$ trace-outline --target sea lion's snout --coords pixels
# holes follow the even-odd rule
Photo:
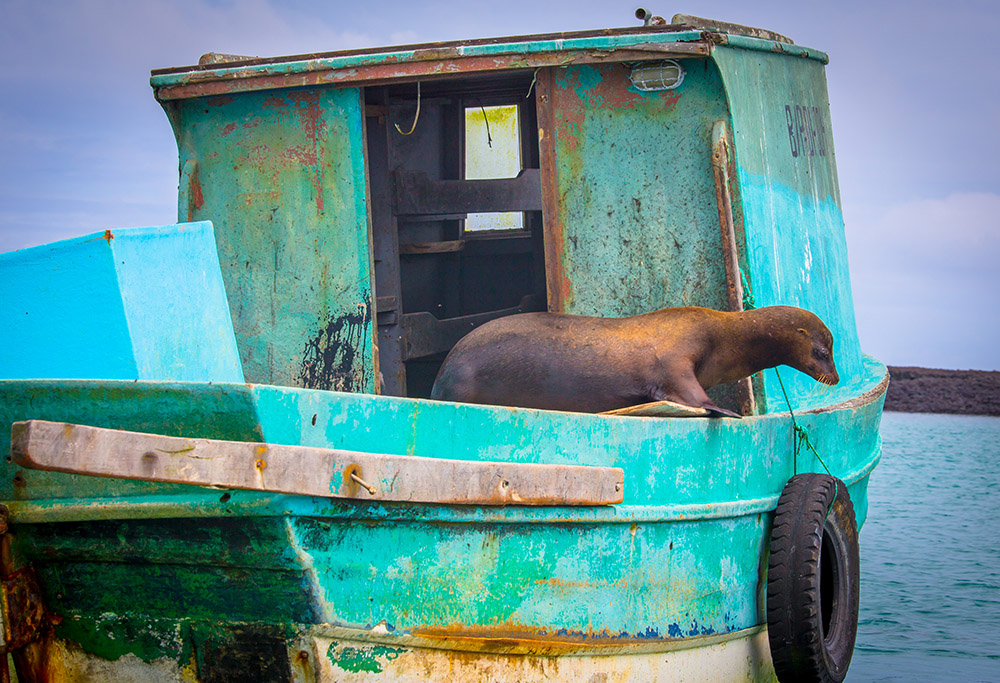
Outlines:
[[[814,347],[812,354],[812,366],[811,371],[807,373],[821,383],[831,386],[835,385],[839,383],[839,376],[833,359],[831,350],[825,346]]]
[[[797,315],[804,316],[805,327],[796,328],[799,334],[795,354],[798,362],[791,364],[821,383],[831,386],[839,384],[839,376],[833,356],[834,339],[831,333],[818,317],[806,311],[798,311]]]

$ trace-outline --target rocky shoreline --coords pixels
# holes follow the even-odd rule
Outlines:
[[[941,413],[1000,416],[1000,371],[952,370],[911,367],[889,366],[890,383],[885,402],[885,411]]]

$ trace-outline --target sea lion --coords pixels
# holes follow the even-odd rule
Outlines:
[[[704,389],[740,379],[766,368],[787,364],[830,386],[840,381],[833,358],[833,336],[823,322],[811,312],[795,307],[775,306],[741,312],[722,312],[700,307],[669,308],[627,318],[601,318],[554,313],[526,313],[495,319],[470,332],[455,345],[440,368],[431,393],[432,399],[582,412],[602,412],[653,401],[667,400],[732,416],[740,417],[713,404]]]

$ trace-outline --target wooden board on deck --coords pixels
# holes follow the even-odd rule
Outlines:
[[[310,447],[165,436],[37,420],[13,423],[11,456],[21,466],[35,469],[129,479],[365,500],[484,505],[601,505],[619,503],[623,500],[623,471],[618,468],[545,464],[471,461],[359,452]]]

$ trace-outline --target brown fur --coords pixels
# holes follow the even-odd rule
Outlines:
[[[460,339],[442,365],[432,391],[432,399],[584,412],[601,412],[652,401],[667,400],[729,414],[714,404],[704,391],[714,385],[738,380],[766,368],[787,364],[825,383],[836,384],[839,380],[832,355],[833,337],[819,317],[800,308],[775,306],[733,314],[699,307],[670,308],[628,318],[600,318],[552,313],[527,313],[493,320]]]

